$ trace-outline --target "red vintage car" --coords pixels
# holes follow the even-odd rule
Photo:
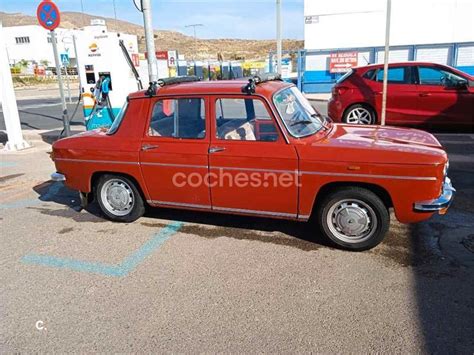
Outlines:
[[[200,82],[191,77],[167,79],[153,85],[147,90],[131,94],[112,127],[86,132],[54,142],[52,155],[57,171],[53,176],[54,180],[64,180],[67,186],[80,192],[83,204],[97,201],[104,215],[114,221],[131,222],[143,215],[146,205],[307,221],[313,216],[324,235],[339,247],[355,250],[369,249],[381,242],[389,227],[390,207],[400,222],[409,223],[425,220],[435,212],[444,213],[452,201],[454,190],[447,175],[448,159],[440,144],[431,134],[413,129],[335,124],[329,119],[318,114],[295,86],[271,77],[237,81]]]
[[[389,64],[388,74],[388,89],[386,119],[386,123],[392,125],[428,127],[445,129],[454,128],[472,132],[474,123],[474,77],[448,66],[433,63],[415,62]],[[328,105],[329,116],[336,121],[354,124],[375,124],[380,123],[382,100],[382,91],[384,71],[383,64],[378,64],[353,69],[338,80],[332,91],[332,96]]]

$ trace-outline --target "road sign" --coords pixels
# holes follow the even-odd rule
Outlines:
[[[330,73],[344,73],[349,71],[352,67],[356,67],[358,64],[358,52],[335,52],[330,54],[329,69]]]
[[[64,67],[65,66],[69,65],[70,61],[69,60],[69,55],[66,53],[61,53],[60,55],[61,63],[62,63]]]
[[[44,0],[38,5],[37,12],[37,18],[40,25],[46,29],[51,31],[58,27],[60,23],[60,12],[58,8],[55,3],[50,0]]]

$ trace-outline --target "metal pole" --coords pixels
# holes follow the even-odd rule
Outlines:
[[[153,82],[158,80],[156,60],[155,49],[153,28],[152,23],[152,19],[151,0],[142,0],[142,8],[143,14],[146,44],[148,66],[149,76],[149,81]]]
[[[386,25],[385,44],[384,67],[382,98],[381,124],[381,126],[385,125],[386,117],[387,92],[388,76],[389,51],[390,37],[390,30],[391,8],[391,0],[387,0],[386,17]]]
[[[72,103],[70,87],[70,84],[68,70],[66,69],[68,69],[66,65],[64,65],[65,72],[66,78],[66,84],[68,95],[68,101],[70,104]]]
[[[64,133],[66,137],[70,135],[69,118],[67,106],[65,99],[61,71],[57,47],[56,39],[56,35],[54,30],[51,31],[51,37],[52,43],[55,62],[56,69],[58,80],[62,106],[62,117],[64,128]]]
[[[276,17],[277,27],[276,31],[277,43],[277,70],[280,75],[282,72],[282,37],[281,39],[282,33],[281,11],[281,0],[276,0]]]
[[[79,81],[79,89],[82,96],[82,85],[80,71],[80,67],[78,55],[77,49],[76,38],[74,33],[73,32],[72,36],[74,51],[76,59],[76,63],[77,73]]]
[[[23,138],[17,104],[15,96],[9,62],[2,28],[2,23],[0,20],[0,106],[2,107],[4,119],[8,140],[5,145],[5,150],[14,151],[31,147]]]

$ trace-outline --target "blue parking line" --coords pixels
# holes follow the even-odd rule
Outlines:
[[[14,162],[0,161],[0,167],[2,168],[6,168],[13,167],[17,165],[18,164]]]
[[[172,236],[183,226],[183,222],[173,222],[162,229],[137,250],[128,256],[118,265],[112,265],[96,262],[83,261],[74,259],[54,257],[54,256],[31,254],[24,256],[21,260],[23,263],[77,271],[81,272],[99,274],[107,276],[121,277],[125,276],[133,270]]]

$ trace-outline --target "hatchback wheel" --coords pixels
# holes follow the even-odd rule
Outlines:
[[[352,124],[361,124],[365,125],[376,124],[375,113],[371,108],[363,105],[357,104],[351,106],[344,115],[343,120],[345,123]]]
[[[99,178],[96,187],[96,199],[103,213],[111,220],[121,222],[132,222],[141,217],[144,213],[145,209],[142,197],[133,181],[125,177],[116,175],[104,175]]]
[[[361,188],[353,188],[349,187],[339,189],[328,195],[318,204],[317,217],[322,233],[333,243],[342,248],[359,251],[366,250],[374,247],[382,241],[389,228],[390,218],[387,208],[378,196],[369,190]]]

